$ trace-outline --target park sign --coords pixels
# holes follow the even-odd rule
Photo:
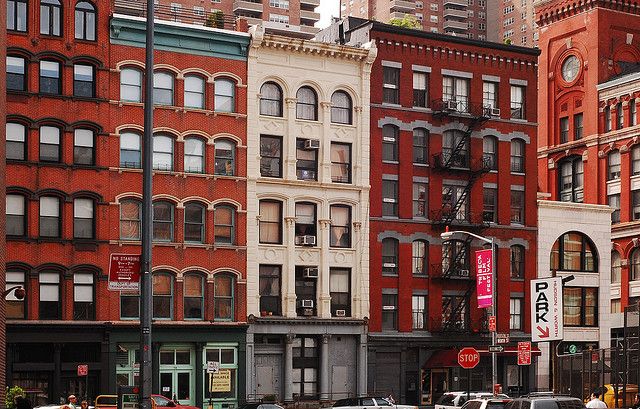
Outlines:
[[[532,324],[531,329],[533,342],[539,342],[561,340],[563,339],[563,304],[562,277],[553,277],[551,278],[539,279],[531,281],[531,316]]]
[[[139,291],[140,271],[140,255],[134,254],[110,254],[108,291]]]

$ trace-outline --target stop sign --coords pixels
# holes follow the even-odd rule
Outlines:
[[[465,369],[471,369],[477,366],[480,360],[480,356],[478,352],[475,348],[469,347],[465,347],[459,351],[458,356],[458,362],[461,367]]]

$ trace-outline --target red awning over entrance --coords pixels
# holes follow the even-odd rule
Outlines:
[[[455,367],[459,366],[457,361],[459,349],[453,348],[454,349],[441,350],[434,352],[428,360],[423,364],[423,369],[451,367]],[[501,356],[516,355],[517,353],[517,346],[505,346],[504,351],[497,354]],[[489,355],[488,346],[476,347],[474,348],[482,355]],[[532,346],[531,352],[532,356],[540,356],[542,351],[536,346]]]

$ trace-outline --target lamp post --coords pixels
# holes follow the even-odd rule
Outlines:
[[[496,262],[495,241],[493,237],[489,238],[475,234],[470,232],[457,230],[458,231],[446,231],[441,234],[441,239],[446,240],[450,240],[455,234],[465,234],[490,244],[492,252],[492,308],[492,315],[496,317],[496,330],[492,332],[492,345],[496,345],[497,339],[497,311],[496,288]],[[497,383],[497,355],[495,351],[491,351],[492,361],[492,386],[494,397],[496,394],[495,386]]]
[[[3,292],[3,299],[7,299],[6,298],[11,292],[15,291],[15,297],[19,300],[21,300],[25,298],[26,292],[24,288],[20,285],[16,285],[8,289]]]

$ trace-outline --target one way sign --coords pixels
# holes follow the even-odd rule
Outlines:
[[[531,281],[531,297],[532,341],[537,342],[563,340],[563,302],[562,277],[549,278],[541,279]]]

